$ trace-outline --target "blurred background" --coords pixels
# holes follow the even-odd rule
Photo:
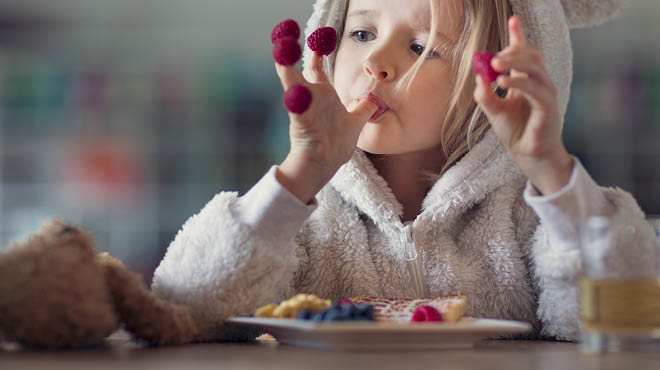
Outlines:
[[[108,251],[150,281],[156,266],[181,225],[222,189],[244,193],[274,164],[281,162],[288,151],[288,117],[281,103],[281,88],[272,64],[270,31],[279,21],[292,17],[303,27],[312,10],[313,0],[36,0],[18,1],[0,0],[0,251],[38,229],[44,220],[58,216],[93,231],[99,251]],[[568,150],[578,156],[600,185],[617,186],[633,193],[647,215],[660,215],[660,0],[635,0],[621,18],[601,28],[573,31],[575,54],[575,78],[564,134]]]

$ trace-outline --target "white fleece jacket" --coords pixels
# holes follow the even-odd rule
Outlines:
[[[332,299],[361,295],[388,297],[434,296],[461,293],[468,294],[468,316],[520,320],[535,325],[534,336],[549,336],[566,340],[576,340],[578,332],[577,280],[580,269],[578,225],[591,215],[609,215],[622,248],[608,252],[608,268],[630,274],[654,271],[657,261],[647,258],[656,252],[648,249],[656,236],[632,196],[620,190],[599,188],[576,159],[571,181],[564,189],[548,197],[540,197],[525,180],[492,131],[437,181],[425,198],[421,214],[409,225],[401,224],[402,207],[365,154],[358,150],[321,191],[311,205],[304,205],[278,183],[275,177],[275,165],[244,197],[232,192],[221,192],[184,224],[155,272],[152,288],[160,297],[189,306],[199,329],[198,340],[251,340],[258,332],[222,323],[227,317],[251,315],[258,306],[281,301],[297,293],[311,293]]]

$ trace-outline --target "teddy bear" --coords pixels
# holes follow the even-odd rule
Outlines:
[[[26,347],[48,349],[77,348],[101,344],[106,337],[121,327],[132,334],[136,340],[152,345],[174,345],[189,343],[197,331],[187,307],[165,301],[153,294],[145,285],[140,276],[126,268],[123,263],[107,254],[96,254],[93,238],[88,231],[57,218],[44,224],[39,233],[29,236],[25,242],[14,244],[8,251],[0,253],[0,342],[13,342]]]

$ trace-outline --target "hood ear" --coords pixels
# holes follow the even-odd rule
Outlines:
[[[596,26],[603,24],[619,15],[622,10],[629,4],[630,0],[560,0],[564,9],[567,21],[570,28],[580,28]]]

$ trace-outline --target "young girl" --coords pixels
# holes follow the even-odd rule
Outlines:
[[[222,323],[226,317],[251,315],[258,306],[281,301],[297,293],[312,293],[331,300],[353,296],[426,297],[462,293],[468,294],[468,316],[520,320],[534,324],[535,334],[574,341],[578,333],[577,280],[580,267],[578,226],[590,215],[608,216],[627,249],[610,252],[610,268],[633,272],[655,270],[655,261],[645,258],[651,251],[644,249],[655,236],[633,198],[622,190],[598,188],[576,158],[568,155],[561,141],[561,129],[568,99],[572,71],[569,26],[585,26],[605,22],[621,4],[595,1],[466,0],[317,0],[305,33],[327,25],[338,31],[339,48],[325,60],[306,48],[304,76],[293,67],[275,66],[285,89],[297,83],[309,88],[314,99],[306,113],[290,115],[290,152],[282,164],[274,167],[244,196],[222,191],[182,227],[155,273],[152,289],[164,298],[189,306],[200,329],[199,340],[240,340],[254,338],[254,332]],[[492,63],[494,70],[505,73],[492,87],[472,73],[471,57],[481,49],[499,53]]]

